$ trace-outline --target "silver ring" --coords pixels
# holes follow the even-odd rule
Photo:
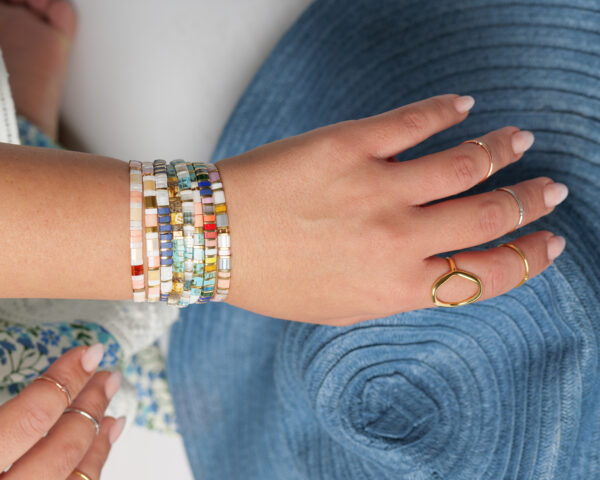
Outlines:
[[[76,408],[71,408],[71,407],[64,410],[63,414],[68,413],[77,413],[81,415],[90,420],[93,424],[95,429],[96,435],[98,435],[100,428],[98,421],[91,415],[88,413],[80,409]]]
[[[497,190],[502,190],[507,192],[511,194],[516,201],[518,205],[519,209],[519,220],[517,225],[514,229],[513,231],[517,229],[522,223],[524,216],[524,210],[523,205],[521,201],[515,192],[509,188],[505,187],[501,187],[496,189]]]

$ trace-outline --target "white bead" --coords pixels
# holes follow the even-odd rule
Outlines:
[[[218,191],[213,192],[214,200],[214,204],[221,204],[225,203],[225,198],[224,193],[222,190],[218,190]]]
[[[226,248],[230,247],[230,235],[228,234],[219,234],[218,237],[218,246],[222,248]]]

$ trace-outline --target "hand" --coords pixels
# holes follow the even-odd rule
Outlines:
[[[425,99],[372,117],[333,124],[268,144],[217,162],[225,190],[231,228],[232,276],[228,303],[276,318],[335,325],[342,325],[432,306],[431,289],[436,279],[450,271],[448,260],[435,254],[481,245],[513,230],[520,215],[515,198],[503,191],[494,191],[439,202],[433,205],[423,205],[467,190],[486,178],[490,159],[482,147],[472,143],[461,144],[447,150],[404,162],[390,161],[393,156],[464,120],[467,115],[454,108],[455,93]],[[517,286],[525,274],[522,258],[511,248],[497,247],[482,251],[460,252],[453,256],[457,266],[480,277],[483,291],[479,301],[502,294]],[[544,194],[556,197],[559,186],[543,175],[509,187],[519,195],[525,210],[522,226],[552,212],[554,207],[545,205]],[[546,230],[522,236],[513,242],[523,251],[529,263],[531,279],[552,263],[547,250],[558,251],[562,240]],[[507,126],[480,137],[492,149],[494,173],[523,156],[512,149],[528,138],[513,126]],[[438,290],[438,298],[455,303],[474,294],[478,288],[471,282],[455,276]]]
[[[4,480],[31,479],[40,478],[62,480],[82,480],[80,476],[73,474],[73,470],[78,470],[93,480],[98,480],[112,445],[123,429],[125,418],[104,417],[105,408],[120,386],[121,374],[117,371],[112,373],[104,371],[93,374],[105,353],[101,343],[90,347],[78,347],[71,349],[53,363],[43,375],[54,380],[67,389],[72,399],[71,407],[80,409],[92,415],[101,425],[98,436],[92,421],[77,413],[62,414],[68,405],[67,394],[51,381],[34,381],[17,396],[0,406],[0,473],[12,464],[8,471],[0,476]]]

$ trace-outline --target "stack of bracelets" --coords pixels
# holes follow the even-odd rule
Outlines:
[[[231,274],[231,256],[229,223],[223,185],[216,165],[199,162],[187,162],[183,160],[144,162],[131,160],[129,164],[130,178],[130,237],[133,298],[134,302],[165,302],[171,306],[184,307],[194,303],[221,302],[227,298]],[[144,272],[144,239],[146,247],[147,272]]]

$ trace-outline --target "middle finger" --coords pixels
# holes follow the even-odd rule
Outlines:
[[[514,230],[518,223],[520,212],[519,206],[515,198],[506,191],[496,190],[488,192],[449,200],[428,206],[418,207],[410,227],[427,239],[428,255],[476,246],[493,240]],[[558,194],[561,187],[550,178],[543,176],[521,182],[510,187],[521,201],[524,211],[521,226],[530,223],[554,210],[556,200],[562,200]]]
[[[468,190],[485,179],[490,169],[490,157],[483,147],[474,143],[462,143],[452,148],[414,159],[393,164],[394,168],[398,169],[397,175],[391,175],[392,182],[400,179],[410,183],[401,189],[407,196],[406,200],[409,205],[422,205],[434,200],[445,198]],[[528,131],[523,131],[513,126],[506,126],[477,138],[488,146],[493,159],[493,168],[490,175],[496,174],[501,169],[520,159],[533,142],[533,134]]]
[[[65,479],[79,463],[90,447],[96,435],[93,421],[77,413],[64,413],[47,435],[42,439],[14,464],[6,475],[8,480],[38,478]],[[105,411],[111,398],[115,394],[121,383],[121,375],[119,371],[112,372],[103,371],[95,374],[91,380],[73,402],[72,407],[84,411],[90,415],[99,423],[103,419]]]

